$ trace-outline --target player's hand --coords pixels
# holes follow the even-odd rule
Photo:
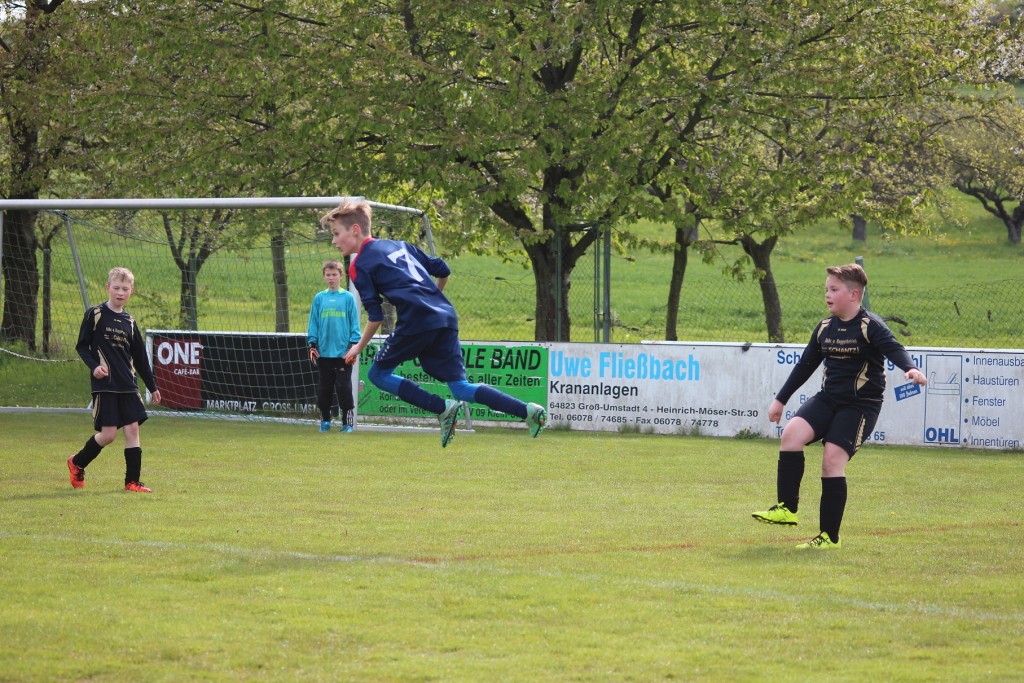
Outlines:
[[[921,371],[915,368],[913,368],[905,373],[905,378],[917,385],[927,385],[927,379]]]
[[[309,359],[311,363],[315,366],[317,365],[317,361],[320,356],[317,345],[313,344],[310,344],[309,349]]]
[[[769,421],[776,424],[780,422],[783,413],[784,405],[778,399],[773,400],[768,409],[768,417]]]
[[[358,358],[361,349],[357,348],[357,346],[353,346],[347,351],[343,357],[346,364],[350,365],[354,363]]]
[[[151,393],[152,404],[160,404],[162,400],[161,392],[157,390]]]
[[[102,379],[108,377],[109,373],[106,367],[101,365],[96,367],[93,371],[93,376],[97,379]]]

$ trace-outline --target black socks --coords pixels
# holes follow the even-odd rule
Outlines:
[[[126,467],[125,474],[125,484],[139,481],[141,470],[142,447],[124,448],[124,455]],[[98,444],[91,436],[80,451],[71,460],[77,467],[84,468],[98,457],[103,447]]]
[[[85,443],[83,447],[72,459],[73,463],[78,467],[83,469],[89,465],[100,453],[103,447],[96,442],[94,437],[90,437]]]
[[[139,482],[141,471],[141,463],[142,451],[141,447],[124,448],[124,456],[126,465],[125,484],[132,482]]]
[[[797,513],[799,504],[799,491],[805,467],[805,457],[803,451],[780,451],[779,456],[777,474],[777,502],[783,503],[790,512]]]
[[[827,533],[833,543],[839,542],[839,532],[847,499],[847,481],[845,476],[841,477],[822,477],[822,492],[820,502],[820,530]]]

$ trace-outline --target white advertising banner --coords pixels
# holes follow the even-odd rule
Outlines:
[[[735,437],[741,433],[775,438],[801,403],[816,393],[821,383],[821,367],[787,403],[780,426],[768,422],[766,409],[799,358],[805,345],[700,343],[665,343],[632,345],[556,344],[549,345],[547,394],[550,423],[585,430],[635,429],[641,432]],[[928,445],[1019,450],[1024,442],[1024,421],[1019,418],[1024,401],[1024,351],[907,348],[930,382],[922,388],[905,381],[901,370],[888,363],[887,384],[883,408],[869,442],[905,445]]]

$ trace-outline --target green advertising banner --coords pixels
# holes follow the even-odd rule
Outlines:
[[[546,386],[548,375],[548,349],[543,346],[518,343],[462,342],[462,353],[469,383],[486,384],[523,401],[546,405]],[[397,417],[436,417],[372,385],[367,378],[367,372],[384,338],[372,340],[360,355],[358,413],[362,416]],[[421,369],[415,360],[399,365],[395,373],[419,384],[427,391],[451,398],[447,385],[434,379]],[[477,421],[519,421],[518,417],[495,412],[483,405],[469,404],[471,419]]]

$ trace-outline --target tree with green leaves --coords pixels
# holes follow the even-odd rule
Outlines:
[[[0,157],[4,162],[0,177],[0,196],[15,199],[37,199],[61,159],[73,144],[69,119],[63,115],[69,106],[74,80],[69,72],[74,64],[68,53],[75,50],[76,22],[63,7],[65,0],[29,0],[23,4],[3,2],[0,20],[0,120],[3,124],[0,136]],[[2,252],[3,256],[4,295],[0,339],[19,341],[34,350],[39,280],[37,258],[36,212],[6,211],[4,215]]]
[[[130,128],[122,114],[130,121],[132,113],[141,110],[141,103],[123,110],[115,107],[124,86],[123,77],[134,56],[123,46],[109,41],[109,26],[123,3],[103,0],[27,0],[20,2],[0,1],[0,148],[0,195],[10,199],[37,199],[53,192],[56,187],[77,187],[88,193],[103,191],[102,183],[93,173],[111,134]],[[53,236],[38,228],[36,211],[5,211],[3,229],[3,259],[4,294],[0,339],[21,342],[34,351],[40,279],[36,254],[42,241]]]
[[[522,250],[531,265],[536,285],[536,339],[569,339],[568,299],[572,270],[603,229],[610,229],[635,212],[634,194],[670,162],[650,138],[672,134],[666,126],[679,102],[702,99],[693,79],[703,77],[673,65],[673,50],[682,47],[688,8],[669,3],[629,3],[597,1],[565,4],[389,3],[354,10],[336,48],[354,55],[361,74],[338,74],[339,98],[324,98],[318,107],[324,118],[342,120],[332,107],[351,96],[362,104],[361,151],[369,151],[370,172],[443,193],[461,224],[448,244],[487,243],[500,253]]]
[[[999,220],[1005,226],[1007,238],[1011,244],[1020,244],[1024,222],[1024,157],[1021,146],[1024,135],[1024,108],[1012,100],[1005,100],[985,116],[966,117],[949,126],[944,135],[945,150],[951,169],[953,187],[978,201],[985,210]]]
[[[132,150],[126,157],[88,155],[96,178],[144,194],[199,194],[216,186],[255,194],[370,193],[420,205],[442,198],[448,248],[487,250],[529,263],[536,283],[536,339],[569,340],[568,299],[572,270],[603,231],[613,230],[620,245],[636,242],[625,227],[642,216],[679,226],[676,253],[684,257],[698,225],[756,226],[762,233],[751,246],[773,244],[789,231],[827,215],[849,215],[865,197],[864,162],[892,158],[919,125],[906,107],[924,100],[942,101],[976,76],[971,71],[997,48],[998,32],[973,13],[979,3],[857,1],[812,8],[806,2],[597,0],[551,3],[342,2],[317,7],[294,0],[263,0],[249,3],[145,2],[129,7],[115,3],[97,26],[111,76],[96,78],[109,95],[90,104],[102,119],[118,105],[122,125],[95,138],[111,149]],[[679,263],[671,286],[683,286]]]
[[[714,223],[722,236],[703,241],[704,246],[735,242],[744,252],[727,270],[737,276],[751,270],[761,287],[769,341],[785,341],[781,307],[770,264],[771,253],[780,238],[797,229],[854,212],[887,222],[893,230],[912,226],[935,181],[935,170],[920,160],[929,156],[921,150],[935,145],[935,124],[919,111],[969,102],[982,109],[991,101],[985,92],[967,87],[994,80],[982,65],[1014,37],[991,27],[965,7],[953,12],[944,4],[919,3],[913,8],[894,3],[846,4],[833,10],[803,15],[801,22],[746,22],[755,38],[743,54],[754,62],[745,75],[732,75],[738,101],[730,110],[741,113],[717,118],[707,124],[716,131],[712,161],[685,182],[707,226]],[[786,56],[775,69],[761,68],[761,64],[780,54]]]
[[[893,156],[919,123],[899,112],[927,98],[949,98],[975,75],[977,61],[993,50],[997,36],[966,4],[858,1],[811,9],[804,3],[590,1],[563,3],[381,3],[350,15],[337,49],[352,57],[364,76],[338,71],[339,91],[360,101],[368,152],[377,172],[441,190],[459,207],[468,239],[490,239],[506,250],[518,243],[530,261],[536,284],[537,340],[569,339],[566,299],[570,272],[603,228],[621,227],[639,216],[671,219],[695,205],[704,217],[734,221],[739,210],[765,228],[765,246],[801,224],[830,215],[847,215],[866,194],[860,171],[866,158]],[[318,110],[340,121],[341,111],[326,97]],[[874,140],[862,138],[877,117],[892,128],[873,130]],[[727,193],[714,173],[729,173]],[[772,167],[758,160],[766,153],[777,157]]]
[[[101,38],[111,51],[133,55],[120,69],[120,88],[103,104],[133,123],[107,135],[105,152],[94,156],[91,174],[96,185],[117,196],[210,197],[306,195],[316,193],[308,181],[308,168],[319,161],[311,135],[317,128],[303,94],[313,89],[311,84],[296,77],[310,53],[313,35],[288,14],[277,10],[283,3],[261,3],[263,7],[201,2],[142,2],[109,15]],[[180,274],[179,324],[186,329],[197,329],[199,279],[202,266],[217,251],[236,244],[269,239],[273,263],[277,331],[288,332],[288,304],[284,241],[286,228],[257,212],[212,211],[164,212],[161,217],[163,235]]]

